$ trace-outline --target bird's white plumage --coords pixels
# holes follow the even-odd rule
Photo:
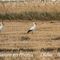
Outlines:
[[[0,23],[0,32],[3,28],[3,25],[4,24]]]
[[[54,2],[57,0],[52,0]]]
[[[36,29],[36,25],[35,22],[33,22],[33,26],[28,30],[32,30],[32,31]]]

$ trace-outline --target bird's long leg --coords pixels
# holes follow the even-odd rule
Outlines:
[[[1,29],[0,31],[1,33]]]
[[[31,31],[32,33],[33,35],[33,31]]]

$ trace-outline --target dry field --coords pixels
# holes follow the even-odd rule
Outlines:
[[[60,12],[60,3],[52,4],[54,3],[14,3],[10,2],[12,3],[0,3],[0,13],[7,13],[5,12],[10,13],[16,13],[28,11],[33,11],[34,13],[34,11],[47,12]]]
[[[17,20],[18,21],[14,20],[13,21],[11,20],[12,21],[7,20],[3,21],[4,25],[4,27],[2,31],[0,33],[0,60],[60,60],[60,21],[56,21],[58,20],[54,21],[50,22],[52,21],[35,21],[37,24],[37,28],[35,32],[33,34],[31,33],[28,34],[26,33],[29,28],[32,24],[33,21],[26,21],[28,20],[23,21],[19,20],[21,21]],[[3,55],[4,54],[6,55]]]
[[[37,27],[36,30],[33,34],[31,33],[27,34],[27,31],[32,24],[33,21],[27,20],[22,21],[24,20],[9,20],[11,21],[7,20],[4,20],[3,23],[4,23],[4,27],[2,31],[0,33],[0,60],[60,60],[60,21],[57,20],[53,21],[54,20],[50,21],[42,21],[36,20],[38,21],[33,20],[37,23]],[[51,3],[53,4],[49,3],[43,3],[45,4],[39,3],[31,3],[33,4],[29,3],[14,3],[11,2],[7,3],[0,3],[0,14],[3,13],[15,13],[26,12],[30,11],[35,12],[33,11],[44,12],[52,12],[59,13],[60,11],[60,3],[55,3],[57,4]]]

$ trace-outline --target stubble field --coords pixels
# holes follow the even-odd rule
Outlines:
[[[25,59],[32,60],[38,60],[36,59],[41,60],[46,60],[44,59],[53,60],[59,60],[60,58],[60,21],[53,21],[53,19],[51,23],[51,21],[37,21],[39,20],[35,21],[37,23],[37,27],[35,32],[27,34],[27,32],[29,28],[32,24],[33,21],[26,21],[28,20],[23,21],[19,20],[21,21],[17,20],[13,20],[9,21],[10,20],[6,20],[2,22],[4,23],[4,28],[3,29],[0,33],[0,54],[1,52],[0,56],[2,60],[3,60],[7,59],[8,60],[8,59],[13,60],[13,59],[16,60],[16,59],[19,60],[24,60],[22,59],[27,60]]]

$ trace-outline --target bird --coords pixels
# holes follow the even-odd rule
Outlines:
[[[0,31],[2,31],[4,23],[3,25],[2,21],[0,24]]]
[[[33,24],[27,32],[28,33],[32,32],[36,30],[36,25],[37,25],[34,21]]]

